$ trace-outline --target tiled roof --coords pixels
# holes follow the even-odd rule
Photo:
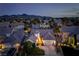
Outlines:
[[[35,33],[36,35],[38,31],[42,36],[43,36],[44,40],[51,40],[55,39],[52,33],[53,33],[53,30],[51,29],[32,29],[33,33],[29,38],[30,39],[34,40],[35,42],[36,38]]]
[[[79,34],[79,26],[68,26],[70,27],[66,26],[64,27],[62,27],[61,30],[63,32],[69,32],[71,34],[69,35],[75,34]]]
[[[13,44],[17,39],[17,41],[21,41],[24,36],[24,34],[23,29],[19,29],[16,31],[8,37],[6,37],[5,42],[6,43],[8,43]],[[13,28],[8,27],[8,25],[6,24],[2,25],[0,25],[0,35],[2,35],[6,36],[6,34],[12,33],[11,32]]]

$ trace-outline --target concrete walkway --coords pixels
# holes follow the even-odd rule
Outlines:
[[[57,53],[56,50],[55,46],[40,46],[42,47],[38,47],[44,50],[45,52],[45,56],[62,56],[62,54],[61,53]]]

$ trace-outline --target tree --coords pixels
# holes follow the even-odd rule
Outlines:
[[[37,47],[35,48],[33,48],[31,54],[31,55],[35,56],[39,56],[44,55],[44,51],[41,49]]]
[[[60,32],[60,28],[61,27],[57,26],[52,30],[56,33],[59,33]]]
[[[32,22],[30,23],[35,24],[39,24],[40,22],[40,20],[36,18],[30,21]]]
[[[50,18],[52,19],[48,21],[48,23],[50,26],[50,28],[53,28],[54,24],[55,23],[54,18]]]
[[[29,41],[26,41],[23,45],[23,49],[21,55],[26,55],[30,56],[33,55],[31,56],[36,55],[44,55],[44,51],[41,49],[36,47],[35,45],[36,44]]]
[[[69,23],[69,19],[67,17],[63,17],[65,18],[61,18],[63,19],[61,20],[63,25],[67,25]]]

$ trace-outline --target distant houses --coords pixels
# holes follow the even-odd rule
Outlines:
[[[48,24],[42,23],[44,24],[36,24],[34,25],[33,23],[32,28],[38,29],[41,29],[46,28],[44,29],[49,28],[50,28],[50,25]]]

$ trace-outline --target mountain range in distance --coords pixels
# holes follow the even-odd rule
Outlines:
[[[4,15],[0,16],[0,19],[24,19],[28,20],[29,19],[34,19],[32,18],[36,19],[34,18],[39,19],[47,20],[52,19],[52,17],[46,16],[33,15],[23,14],[20,15],[20,14],[16,15]]]
[[[28,20],[36,19],[45,20],[49,20],[53,18],[56,19],[60,19],[64,17],[57,17],[59,18],[55,17],[56,18],[47,16],[34,15],[22,14],[18,14],[16,15],[4,15],[0,16],[0,20],[10,20],[19,19],[17,20],[21,19]],[[79,18],[79,17],[66,17],[69,18]]]

